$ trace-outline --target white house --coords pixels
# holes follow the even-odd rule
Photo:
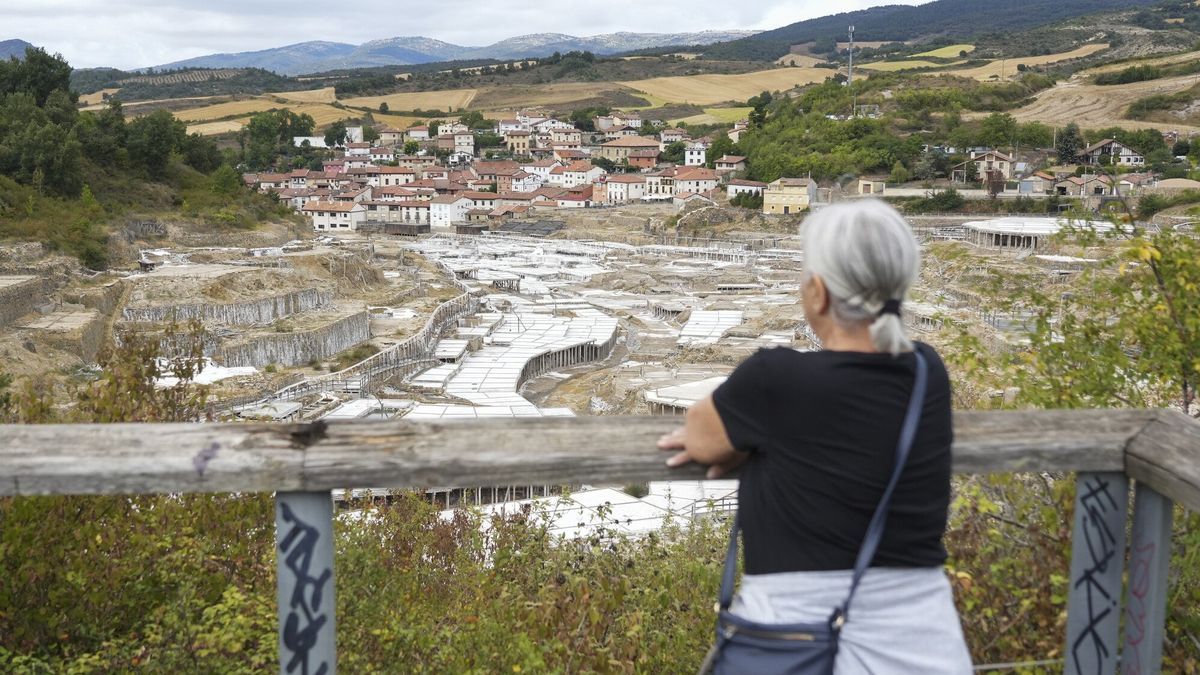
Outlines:
[[[444,226],[448,227],[454,223],[465,222],[467,218],[466,213],[468,209],[472,208],[472,200],[462,196],[440,196],[430,200],[430,225],[436,227]]]
[[[351,201],[347,202],[310,201],[302,207],[303,214],[312,218],[313,226],[316,231],[355,231],[361,223],[365,221],[367,209],[363,204]]]
[[[614,174],[603,176],[599,179],[605,187],[603,203],[608,204],[622,204],[642,199],[646,192],[646,180],[644,176],[636,174]]]
[[[531,173],[524,171],[520,171],[512,176],[511,187],[511,192],[533,192],[541,187],[546,182],[540,175]]]
[[[304,147],[306,142],[309,147],[318,148],[325,148],[327,147],[323,136],[295,136],[293,139],[293,143],[295,147]]]
[[[408,140],[419,141],[426,141],[430,140],[429,126],[421,125],[408,128],[405,132],[405,135]]]
[[[406,167],[383,166],[378,168],[378,177],[376,185],[379,187],[388,187],[404,185],[416,180],[416,173],[414,169]]]
[[[460,122],[450,122],[446,123],[440,124],[438,129],[439,135],[450,134],[469,133],[470,131],[468,126]]]
[[[468,131],[457,131],[453,133],[454,141],[454,154],[465,154],[473,157],[475,152],[475,142],[474,135]]]
[[[543,183],[549,181],[551,171],[556,167],[564,166],[555,159],[545,159],[534,162],[528,162],[520,165],[520,169],[530,174],[540,177]]]
[[[761,195],[768,185],[763,182],[740,179],[731,179],[727,184],[727,197],[732,198],[740,194]]]
[[[707,149],[705,145],[697,142],[687,144],[685,151],[685,157],[684,166],[703,166],[706,162],[706,155]]]
[[[503,119],[498,122],[496,129],[497,134],[502,135],[512,131],[528,131],[529,127],[516,119]]]
[[[374,162],[381,163],[388,163],[394,161],[395,157],[395,153],[392,148],[384,147],[374,147],[370,149],[369,154],[370,159]]]
[[[719,183],[719,175],[713,170],[702,167],[693,167],[678,169],[674,177],[674,194],[691,193],[699,194],[708,192],[716,188]]]
[[[549,118],[538,121],[530,125],[533,130],[540,133],[549,133],[556,129],[569,130],[575,129],[574,125],[554,118]]]
[[[591,184],[598,178],[606,173],[604,169],[597,167],[586,161],[577,161],[564,168],[562,187],[571,188],[581,185]]]
[[[1096,165],[1105,164],[1128,166],[1141,166],[1145,164],[1145,156],[1114,139],[1105,139],[1086,148],[1080,153],[1085,163]]]
[[[345,148],[345,154],[348,161],[351,158],[365,158],[369,159],[371,147],[370,143],[354,142],[347,142]]]

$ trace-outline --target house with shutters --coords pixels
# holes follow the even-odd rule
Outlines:
[[[1145,157],[1140,153],[1114,139],[1105,139],[1083,149],[1079,155],[1084,164],[1097,165],[1140,166],[1145,165]]]
[[[808,208],[817,198],[817,183],[810,178],[780,178],[768,184],[763,193],[763,213],[782,215],[797,214]]]
[[[315,230],[320,232],[339,231],[355,231],[366,219],[367,207],[361,203],[350,201],[345,202],[325,201],[314,200],[306,203],[302,208],[302,213],[311,218]]]

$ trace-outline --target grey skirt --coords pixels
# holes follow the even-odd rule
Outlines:
[[[849,610],[846,623],[842,630],[834,675],[882,675],[919,673],[931,675],[960,675],[972,672],[972,665],[952,596],[951,588],[942,567],[929,568],[871,568],[865,574]],[[731,607],[734,614],[755,622],[768,623],[818,622],[828,618],[832,611],[847,595],[851,577],[851,570],[800,572],[745,576]]]

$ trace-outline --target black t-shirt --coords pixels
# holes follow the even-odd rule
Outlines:
[[[785,348],[761,349],[741,364],[713,394],[714,403],[734,448],[753,454],[742,468],[739,492],[740,521],[743,534],[747,574],[852,569],[870,519],[895,466],[894,457],[900,430],[914,382],[915,358],[911,353],[900,354],[825,351],[799,352]],[[941,565],[947,556],[942,541],[947,519],[952,439],[950,385],[944,365],[931,346],[916,344],[929,363],[928,389],[921,420],[907,464],[895,491],[884,534],[872,566],[925,567]]]

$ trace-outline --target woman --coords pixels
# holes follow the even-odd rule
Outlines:
[[[673,467],[693,461],[709,465],[708,477],[717,477],[740,465],[739,518],[743,532],[745,577],[730,611],[744,619],[769,624],[825,621],[847,595],[852,569],[869,521],[892,473],[899,431],[913,387],[916,347],[929,362],[928,389],[911,453],[893,497],[880,547],[850,606],[836,662],[836,673],[970,673],[971,665],[943,566],[946,555],[942,542],[949,504],[952,436],[949,381],[943,364],[931,347],[909,341],[900,316],[900,302],[919,273],[919,249],[907,224],[893,208],[876,199],[827,206],[805,219],[803,234],[806,268],[800,294],[806,318],[824,349],[806,353],[784,348],[760,350],[741,364],[715,392],[689,409],[685,426],[659,440],[659,448],[680,450],[666,462]]]

